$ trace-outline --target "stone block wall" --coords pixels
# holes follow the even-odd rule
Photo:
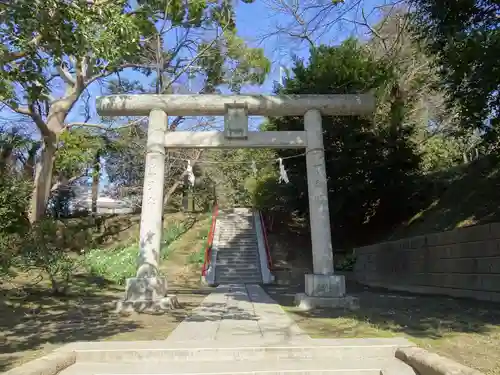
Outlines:
[[[463,297],[491,301],[500,302],[500,223],[492,223],[393,241],[376,244],[355,249],[356,258],[355,273],[356,280],[363,284],[410,292],[446,295],[457,297]]]

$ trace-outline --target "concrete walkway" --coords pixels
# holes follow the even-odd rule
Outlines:
[[[253,342],[262,344],[309,340],[309,336],[303,332],[272,298],[268,296],[260,286],[252,285],[232,284],[234,285],[222,285],[216,288],[214,292],[205,298],[199,307],[194,310],[191,315],[182,322],[167,338],[168,342],[199,341],[242,342],[248,343]]]

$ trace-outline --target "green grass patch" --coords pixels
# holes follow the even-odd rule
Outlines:
[[[123,285],[126,279],[135,275],[137,268],[137,261],[139,250],[138,245],[133,245],[131,246],[114,249],[93,249],[86,253],[85,256],[84,262],[90,274],[103,277],[108,280],[118,284]]]
[[[208,219],[208,226],[207,226],[198,232],[198,239],[203,240],[203,244],[198,251],[194,251],[188,256],[187,260],[188,264],[199,265],[204,264],[205,254],[206,248],[209,234],[212,223],[212,213],[209,213],[207,217]]]
[[[139,251],[139,246],[135,244],[134,245],[124,246],[113,249],[93,249],[87,252],[84,256],[84,264],[90,274],[103,277],[108,280],[118,284],[123,285],[126,279],[134,276],[137,270],[137,263]],[[161,260],[167,260],[170,253],[170,245],[182,236],[186,231],[183,223],[171,223],[164,233],[160,253]]]
[[[162,245],[160,251],[160,256],[162,260],[167,260],[170,252],[170,245],[175,241],[181,237],[186,231],[184,223],[176,223],[169,224],[169,227],[165,231],[163,235],[162,241]]]

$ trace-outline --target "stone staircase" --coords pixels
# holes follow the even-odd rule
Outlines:
[[[262,283],[262,277],[260,265],[259,251],[253,215],[251,210],[243,208],[238,209],[224,210],[220,211],[217,221],[215,232],[213,248],[215,249],[215,284],[257,284]]]

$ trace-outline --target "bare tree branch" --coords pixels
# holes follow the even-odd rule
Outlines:
[[[58,65],[57,67],[56,65],[56,69],[58,73],[58,74],[63,80],[66,84],[72,87],[72,86],[76,85],[76,81],[69,71],[69,70],[62,66],[63,65]]]
[[[26,107],[15,107],[4,102],[1,102],[8,107],[13,111],[17,113],[31,117],[31,118],[40,130],[42,134],[42,136],[46,136],[50,135],[50,131],[46,123],[43,119],[34,109],[32,104]]]

